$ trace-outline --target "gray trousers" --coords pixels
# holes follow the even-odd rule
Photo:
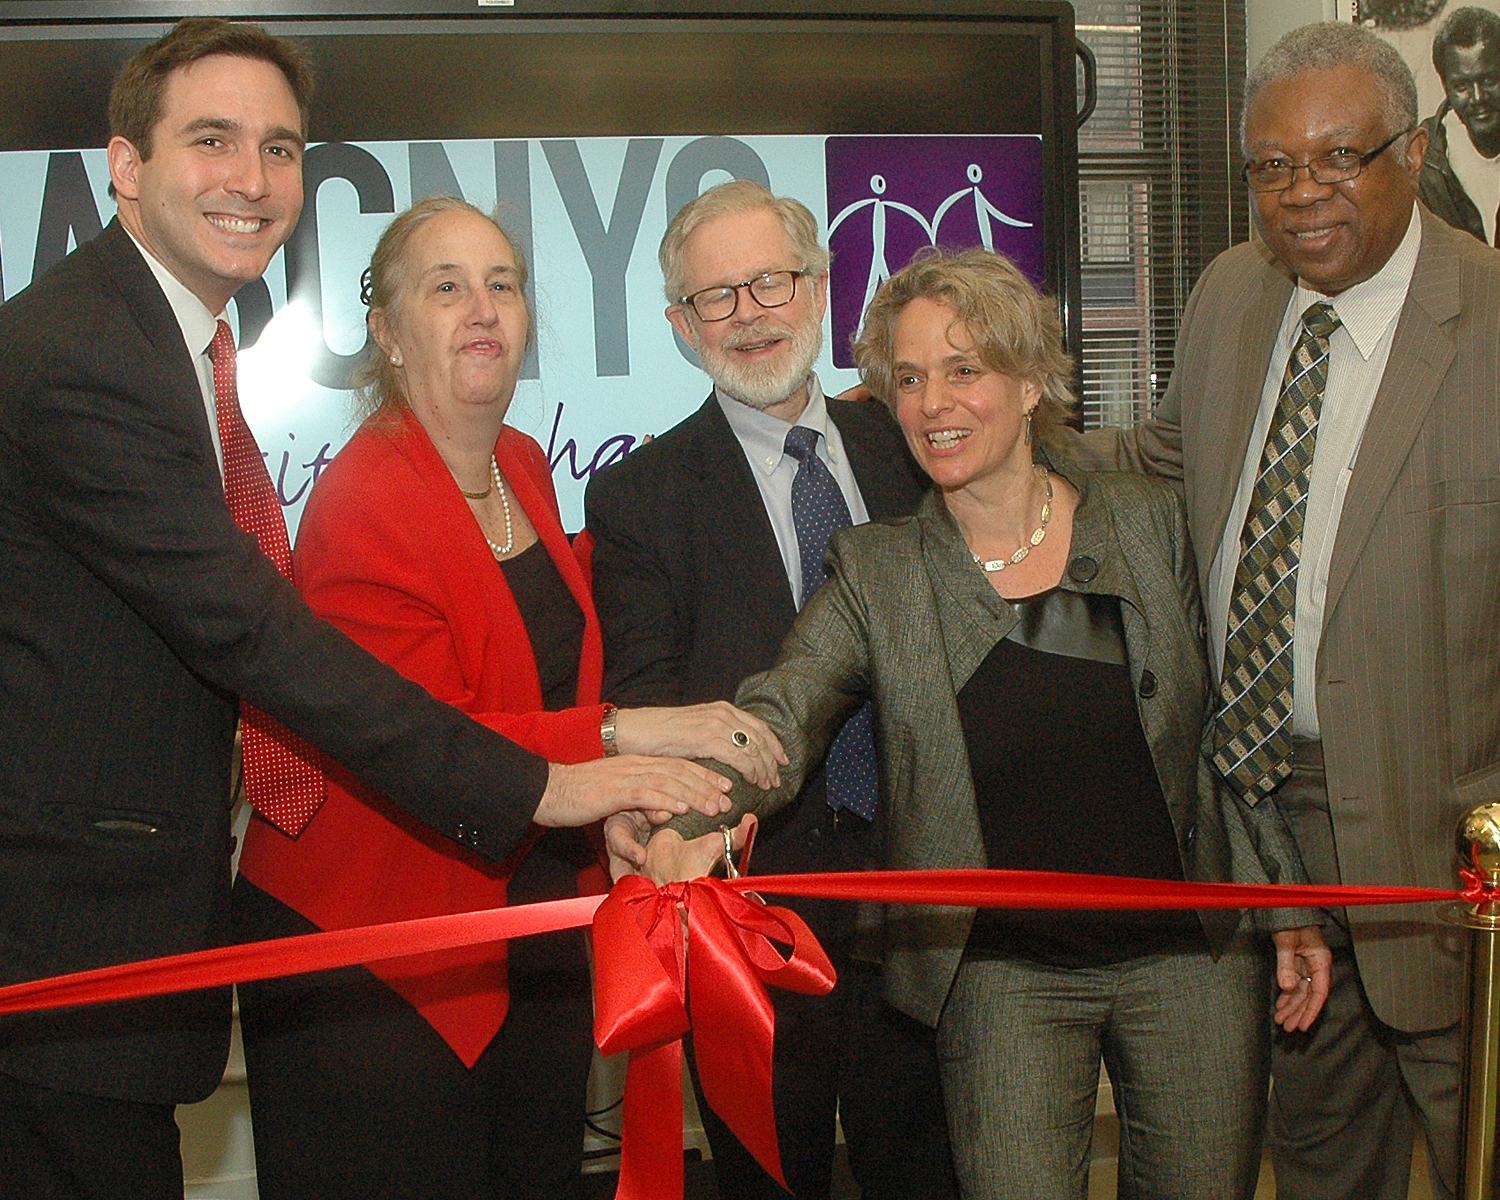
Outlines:
[[[1324,933],[1334,953],[1332,994],[1311,1031],[1295,1035],[1276,1033],[1272,1059],[1273,1087],[1269,1138],[1280,1200],[1404,1200],[1408,1193],[1413,1139],[1419,1116],[1425,1128],[1434,1197],[1451,1200],[1458,1185],[1461,1032],[1459,1026],[1407,1034],[1384,1025],[1372,1012],[1365,996],[1343,909],[1333,911]],[[1311,882],[1319,884],[1340,882],[1320,746],[1314,742],[1297,742],[1292,774],[1274,795],[1297,840]]]
[[[1086,1198],[1092,1132],[1101,1057],[1111,1081],[1120,1127],[1118,1195],[1126,1200],[1242,1200],[1256,1190],[1269,1058],[1264,1013],[1270,982],[1269,953],[1243,936],[1216,963],[1207,952],[1157,955],[1099,968],[1057,968],[1016,960],[964,961],[938,1026],[938,1051],[956,1167],[964,1200],[1005,1200],[1026,1195],[1061,1200]]]

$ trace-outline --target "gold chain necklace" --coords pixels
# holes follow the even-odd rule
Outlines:
[[[1032,549],[1040,545],[1044,539],[1052,514],[1053,487],[1050,481],[1050,474],[1045,466],[1037,465],[1034,469],[1042,478],[1045,490],[1045,498],[1041,513],[1040,525],[1032,534],[1028,543],[1024,544],[1008,559],[983,560],[979,555],[971,550],[971,558],[985,573],[995,573],[1017,564],[1024,560]]]

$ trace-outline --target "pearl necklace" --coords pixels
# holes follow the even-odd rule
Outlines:
[[[1050,475],[1046,467],[1038,465],[1033,468],[1043,481],[1045,490],[1045,498],[1041,513],[1040,525],[1032,534],[1027,544],[1023,544],[1009,559],[984,560],[971,550],[971,558],[985,573],[995,573],[1017,564],[1024,560],[1032,549],[1040,545],[1045,537],[1052,513],[1053,488],[1050,479]]]
[[[486,537],[486,541],[494,556],[499,560],[510,554],[514,546],[514,535],[512,515],[506,488],[495,458],[492,455],[491,468],[492,489],[498,490],[503,508],[506,537],[504,545],[500,545]]]

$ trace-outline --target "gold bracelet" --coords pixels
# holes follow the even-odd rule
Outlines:
[[[617,732],[618,709],[613,705],[606,704],[604,708],[600,731],[604,757],[618,756],[619,752]]]

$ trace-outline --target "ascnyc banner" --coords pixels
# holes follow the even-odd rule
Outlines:
[[[262,281],[243,287],[229,310],[240,344],[240,397],[279,491],[293,535],[308,488],[354,429],[349,379],[367,338],[359,280],[379,235],[393,215],[427,194],[456,194],[500,215],[530,262],[538,344],[527,360],[508,421],[537,439],[549,455],[567,529],[581,527],[583,489],[592,473],[693,412],[710,390],[694,356],[666,323],[656,251],[670,217],[705,188],[731,178],[750,178],[808,205],[830,236],[834,257],[830,311],[819,374],[831,393],[856,381],[847,347],[869,294],[921,245],[986,245],[1009,254],[1039,284],[1044,282],[1043,180],[1040,137],[1004,136],[602,138],[486,141],[327,143],[309,148],[304,165],[307,199],[301,223]],[[103,150],[0,153],[0,299],[13,295],[80,243],[91,239],[114,214]]]

